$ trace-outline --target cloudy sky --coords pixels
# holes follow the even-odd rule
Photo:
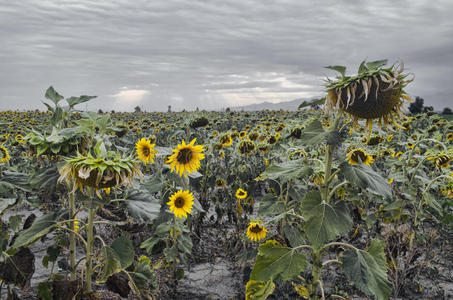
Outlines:
[[[190,109],[216,109],[265,101],[276,102],[322,95],[323,77],[336,75],[323,67],[329,65],[346,65],[353,73],[363,59],[376,60],[387,58],[390,62],[403,61],[408,71],[416,74],[415,80],[407,89],[410,94],[423,97],[426,105],[432,105],[437,109],[453,105],[453,0],[418,1],[414,0],[345,1],[261,0],[95,0],[21,0],[3,2],[0,7],[0,109],[45,109],[43,103],[45,90],[51,85],[65,97],[85,94],[99,96],[88,105],[88,109],[131,110],[137,105],[148,111],[165,109],[172,104],[173,110]],[[79,108],[86,109],[83,103]]]

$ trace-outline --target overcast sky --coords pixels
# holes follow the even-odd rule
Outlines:
[[[415,73],[415,81],[406,89],[411,95],[424,97],[426,105],[432,105],[437,109],[453,105],[453,0],[408,1],[382,0],[367,1],[239,0],[206,1],[198,0],[93,0],[21,0],[3,2],[0,6],[0,109],[45,109],[43,103],[45,90],[51,85],[66,98],[83,94],[99,96],[88,105],[88,109],[131,110],[138,104],[148,111],[165,109],[172,104],[173,110],[190,109],[216,109],[265,101],[276,102],[322,95],[323,77],[336,75],[323,67],[329,65],[347,65],[350,74],[356,71],[362,59],[377,60],[387,58],[390,62],[403,61],[408,71]]]

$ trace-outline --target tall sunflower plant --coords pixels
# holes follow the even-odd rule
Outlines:
[[[157,149],[166,153],[163,167],[158,169],[161,173],[152,176],[161,176],[165,173],[162,179],[165,183],[160,197],[162,206],[159,218],[155,219],[153,223],[154,233],[151,237],[143,241],[140,247],[149,253],[156,253],[152,251],[161,251],[164,255],[163,266],[169,270],[171,274],[176,280],[181,279],[184,275],[184,269],[180,266],[187,263],[187,255],[191,255],[193,246],[190,234],[190,230],[194,212],[202,212],[203,210],[198,200],[196,199],[192,190],[191,184],[201,177],[201,174],[197,172],[201,166],[201,160],[205,159],[204,146],[196,144],[196,137],[188,143],[183,139],[171,152],[162,147]],[[148,139],[144,138],[136,142],[136,147],[137,157],[145,164],[154,162],[154,157],[159,154],[155,146]],[[159,244],[164,244],[163,248],[157,249]],[[164,170],[169,170],[169,174]]]
[[[363,250],[349,242],[348,234],[354,230],[352,212],[361,201],[349,201],[344,195],[351,188],[358,189],[381,202],[392,198],[392,190],[387,180],[372,168],[373,158],[364,147],[353,147],[346,141],[350,132],[358,129],[360,119],[365,119],[368,140],[373,130],[373,120],[377,120],[379,130],[393,124],[398,130],[402,128],[397,119],[405,119],[400,108],[409,97],[404,89],[411,80],[403,71],[403,65],[385,67],[387,60],[372,62],[362,62],[357,75],[346,76],[346,68],[341,66],[331,66],[327,68],[340,72],[340,77],[326,80],[325,113],[328,119],[324,121],[317,119],[310,121],[301,132],[299,142],[307,155],[297,160],[291,160],[271,164],[258,179],[276,182],[277,192],[265,195],[260,210],[261,214],[270,216],[267,221],[259,224],[251,224],[252,229],[268,228],[273,222],[278,224],[278,238],[265,241],[260,244],[246,290],[246,299],[253,299],[257,294],[269,296],[275,288],[275,282],[292,281],[297,293],[309,299],[326,299],[326,295],[331,292],[322,281],[323,270],[331,269],[332,265],[339,265],[347,278],[363,293],[374,296],[378,299],[388,299],[392,291],[392,285],[387,276],[387,265],[384,242],[377,236],[368,236],[367,248]],[[255,240],[266,236],[254,234]],[[310,264],[312,271],[306,272]]]

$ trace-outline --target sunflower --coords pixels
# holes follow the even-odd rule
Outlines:
[[[241,188],[238,188],[236,192],[236,197],[239,199],[243,199],[247,197],[247,192]]]
[[[226,184],[224,179],[220,178],[218,179],[217,179],[215,183],[216,187],[225,187]]]
[[[159,153],[154,149],[155,145],[156,144],[150,144],[152,143],[148,140],[144,138],[143,138],[137,142],[136,145],[137,158],[141,160],[146,164],[150,163],[148,162],[154,163],[154,158],[156,153]]]
[[[261,221],[251,221],[247,229],[247,233],[246,234],[249,239],[253,241],[257,241],[261,240],[265,238],[268,231],[265,227],[266,226],[263,226]]]
[[[228,134],[224,134],[220,139],[220,144],[224,147],[228,147],[232,145],[233,141],[230,135]]]
[[[353,165],[357,165],[362,163],[368,165],[370,165],[375,160],[369,154],[362,149],[361,148],[357,148],[347,153],[347,157],[349,164]]]
[[[178,144],[177,149],[172,150],[175,153],[168,158],[167,162],[170,166],[171,172],[172,172],[176,169],[180,176],[184,175],[186,176],[194,171],[197,171],[200,167],[200,160],[205,159],[205,154],[200,152],[204,151],[203,145],[194,145],[196,141],[196,137],[187,145],[183,139],[181,144]]]
[[[447,133],[446,138],[447,142],[453,141],[453,133],[452,132],[448,132],[450,133]]]
[[[435,163],[437,167],[442,168],[449,168],[450,166],[450,162],[453,158],[449,155],[445,153],[440,153],[437,155],[427,157],[428,160],[434,160]]]
[[[6,162],[10,160],[10,156],[7,150],[4,146],[0,145],[0,153],[1,155],[0,162]]]
[[[341,73],[342,77],[337,77],[335,81],[327,78],[326,89],[327,94],[326,99],[326,108],[330,110],[336,108],[346,112],[352,116],[354,121],[354,129],[358,123],[358,119],[362,118],[366,120],[366,124],[369,128],[369,137],[372,131],[372,124],[374,119],[378,120],[381,125],[383,121],[386,128],[390,121],[397,127],[405,129],[395,121],[395,117],[402,118],[405,116],[401,113],[401,108],[406,100],[411,100],[411,97],[403,90],[413,79],[406,79],[409,74],[402,74],[404,67],[403,63],[398,66],[393,65],[387,69],[382,67],[387,64],[387,60],[367,62],[363,61],[360,66],[357,75],[353,76],[345,76],[346,67],[342,66],[332,66],[326,67]]]
[[[15,137],[15,141],[19,143],[23,143],[25,142],[24,138],[21,134],[17,134]]]
[[[243,140],[239,145],[238,149],[240,154],[245,155],[249,155],[253,154],[256,148],[255,144],[252,141],[248,140]]]
[[[169,197],[170,201],[166,204],[170,206],[170,209],[178,219],[179,218],[187,217],[187,214],[190,214],[192,209],[194,197],[192,193],[190,193],[188,189],[184,191],[180,190]]]
[[[239,138],[242,139],[246,137],[247,133],[246,131],[241,131],[239,134]]]

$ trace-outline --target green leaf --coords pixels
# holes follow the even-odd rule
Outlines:
[[[285,281],[293,279],[306,268],[307,264],[305,256],[288,247],[282,245],[274,240],[268,240],[259,247],[257,256],[250,277],[251,280],[265,281],[280,278]]]
[[[106,246],[102,248],[102,270],[99,279],[99,281],[103,282],[107,280],[108,277],[120,271],[121,271],[121,263],[119,258],[116,252],[113,248]]]
[[[178,249],[182,252],[187,254],[191,254],[193,245],[192,240],[189,235],[185,235],[183,234],[178,236]]]
[[[266,281],[260,281],[250,280],[247,282],[246,289],[246,300],[264,300],[272,294],[275,288],[275,284],[272,280]]]
[[[283,230],[285,236],[288,240],[290,244],[292,247],[296,247],[301,245],[304,244],[303,235],[301,231],[294,225],[296,224],[291,225],[289,224],[285,224]]]
[[[10,216],[9,220],[9,224],[12,230],[14,231],[18,231],[20,225],[22,221],[22,216],[20,215],[12,215],[14,216]]]
[[[324,142],[326,138],[329,133],[324,130],[322,124],[319,120],[314,120],[303,130],[300,139],[303,144],[308,145],[316,145]]]
[[[56,210],[58,211],[53,211],[38,218],[37,218],[29,228],[21,232],[20,232],[13,245],[13,248],[17,248],[29,245],[38,239],[47,234],[56,228],[56,223],[62,219],[64,215],[67,215],[67,210]]]
[[[83,95],[79,97],[71,97],[66,99],[66,100],[68,103],[70,108],[73,108],[75,105],[86,102],[97,97],[98,96],[89,96]]]
[[[366,188],[367,189],[374,194],[383,196],[385,198],[391,198],[392,194],[391,186],[386,179],[385,179],[371,168],[370,166],[364,164],[354,165],[345,162],[340,165],[340,168],[343,174],[348,181],[362,188]]]
[[[362,61],[360,65],[358,70],[358,74],[361,74],[367,71],[368,69],[365,61]]]
[[[139,220],[145,221],[149,221],[154,220],[158,216],[160,211],[161,205],[160,201],[153,196],[147,192],[141,191],[135,191],[127,197],[127,206],[128,210],[132,217]]]
[[[323,98],[319,98],[310,100],[303,101],[299,106],[298,109],[300,109],[308,106],[317,105],[321,105],[325,103],[326,98],[324,96]]]
[[[14,205],[16,201],[16,198],[0,198],[0,216],[10,207]]]
[[[269,179],[278,180],[282,183],[286,182],[293,179],[305,176],[311,174],[312,169],[304,163],[304,159],[299,159],[297,160],[292,160],[284,162],[280,164],[275,164],[273,163],[265,169],[266,170],[257,178],[261,180]]]
[[[264,196],[260,202],[259,207],[258,213],[262,216],[267,215],[274,215],[283,213],[286,209],[286,205],[282,202],[280,200],[279,202],[277,197],[272,194],[269,193]]]
[[[129,238],[122,236],[115,239],[110,247],[114,250],[118,257],[120,262],[121,266],[122,269],[126,269],[128,267],[133,263],[134,259],[134,248],[132,242]]]
[[[50,100],[56,104],[61,100],[64,98],[64,97],[57,92],[56,92],[52,86],[51,86],[46,90],[45,97],[46,98]]]
[[[47,281],[43,281],[45,282],[41,282],[38,284],[37,293],[39,297],[39,299],[46,300],[52,300],[51,283]]]
[[[376,70],[383,66],[387,64],[388,60],[386,59],[384,60],[380,60],[366,63],[366,65],[369,70]]]
[[[315,248],[321,247],[324,243],[347,233],[351,230],[353,223],[348,208],[344,202],[340,202],[334,206],[328,203],[322,202],[319,192],[312,192],[307,194],[302,200],[301,208],[302,207],[302,215],[307,219],[304,228],[311,245]]]
[[[333,70],[338,72],[343,76],[341,77],[345,77],[346,67],[344,66],[334,65],[336,66],[329,66],[325,67],[325,68]]]
[[[152,237],[147,239],[141,243],[140,248],[145,249],[147,253],[151,253],[154,247],[160,240],[160,238],[156,237]]]
[[[385,257],[383,242],[375,238],[367,251],[359,250],[346,250],[341,259],[343,269],[348,279],[354,282],[355,286],[363,292],[369,295],[374,295],[379,300],[385,300],[389,298],[392,290],[392,284],[387,278],[387,265]]]

